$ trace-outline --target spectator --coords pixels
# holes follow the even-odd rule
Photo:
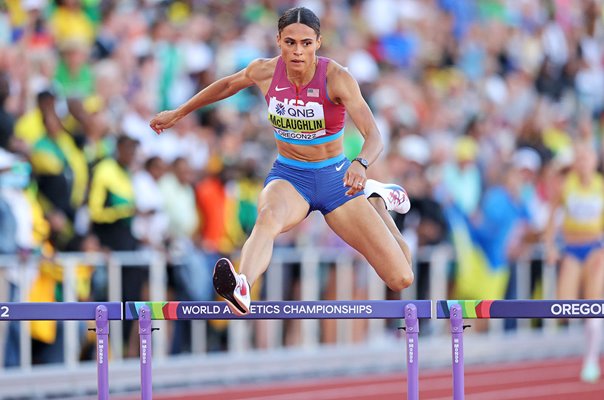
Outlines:
[[[95,27],[90,19],[83,10],[79,0],[56,0],[57,7],[50,19],[51,30],[55,39],[59,44],[73,39],[82,40],[85,45],[92,45],[95,35]]]
[[[60,57],[55,74],[55,83],[60,92],[63,97],[70,98],[83,99],[93,94],[94,82],[91,68],[87,62],[90,50],[89,45],[80,37],[66,39],[59,43]]]
[[[506,165],[501,172],[500,184],[487,190],[480,206],[480,213],[472,220],[467,219],[454,204],[448,207],[446,211],[453,235],[453,242],[457,252],[457,269],[455,281],[456,289],[455,295],[459,298],[474,299],[504,299],[509,277],[510,255],[520,253],[512,247],[521,246],[523,234],[529,219],[528,210],[521,197],[521,178],[519,169],[512,165]]]
[[[444,187],[454,204],[456,204],[465,215],[470,216],[476,211],[480,200],[481,190],[482,186],[480,172],[475,161],[477,156],[478,146],[472,137],[463,137],[458,139],[455,145],[454,156],[455,160],[444,167],[442,179]]]
[[[0,148],[7,150],[9,150],[14,133],[14,126],[15,122],[14,117],[6,108],[7,102],[9,95],[9,86],[8,75],[4,73],[0,73]]]
[[[176,279],[180,283],[179,292],[183,299],[194,300],[206,300],[213,297],[210,282],[211,268],[205,261],[204,255],[195,247],[193,239],[198,229],[199,221],[195,198],[195,193],[192,185],[194,176],[188,162],[183,158],[177,158],[172,164],[172,171],[164,176],[159,183],[159,188],[161,192],[169,222],[169,233],[171,264],[181,266],[175,269]]]
[[[413,254],[426,246],[437,245],[442,243],[446,240],[448,232],[447,222],[441,204],[436,201],[433,196],[434,186],[432,172],[428,170],[431,157],[431,149],[429,143],[424,139],[416,135],[409,135],[401,140],[398,145],[397,154],[391,154],[390,159],[402,158],[401,174],[394,179],[404,182],[412,207],[408,213],[403,215],[399,214],[395,215],[394,219],[397,226],[410,245]],[[416,276],[418,298],[429,298],[430,263],[418,258],[414,269]],[[391,163],[389,170],[396,170]]]
[[[33,146],[31,157],[33,171],[36,176],[41,202],[45,207],[45,211],[49,216],[53,233],[53,241],[59,249],[63,249],[73,237],[73,225],[75,221],[77,208],[83,204],[85,192],[88,184],[88,168],[83,153],[75,144],[74,140],[65,130],[55,110],[55,96],[50,92],[46,91],[38,94],[38,104],[42,117],[45,133]]]
[[[161,158],[156,156],[147,159],[143,169],[135,173],[133,177],[133,186],[135,194],[135,200],[137,212],[133,222],[133,232],[140,242],[145,245],[157,250],[164,250],[168,235],[169,219],[165,209],[165,204],[159,183],[166,170],[166,166]]]
[[[92,225],[92,231],[98,238],[102,246],[113,251],[133,251],[138,249],[139,243],[132,230],[132,221],[136,213],[135,196],[131,175],[137,147],[138,141],[125,135],[120,135],[117,140],[115,159],[108,158],[98,163],[93,172],[88,203]],[[148,271],[140,265],[122,265],[122,301],[131,301],[144,299],[143,289],[148,279]],[[124,340],[128,343],[134,343],[135,337],[134,324],[124,322],[123,327]],[[127,351],[130,356],[134,355],[132,349],[137,346],[127,345]]]
[[[109,158],[102,161],[94,168],[91,184],[88,206],[89,206],[93,232],[97,235],[102,245],[112,250],[119,250],[132,251],[138,247],[138,242],[134,236],[131,228],[132,220],[136,212],[134,191],[130,174],[132,169],[138,141],[122,134],[117,140],[115,159]]]
[[[194,175],[186,159],[180,157],[175,159],[171,166],[171,171],[161,178],[159,185],[169,223],[168,227],[169,237],[169,280],[173,288],[176,300],[183,301],[198,301],[211,300],[213,296],[211,281],[211,265],[207,262],[204,254],[195,245],[194,237],[198,229],[199,222],[193,186],[192,187]],[[190,324],[179,322],[174,327],[171,349],[172,353],[180,353],[189,349],[191,339]]]

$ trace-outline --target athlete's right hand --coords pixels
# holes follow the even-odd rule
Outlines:
[[[150,126],[158,135],[164,130],[169,128],[173,126],[180,118],[176,110],[166,110],[168,111],[163,111],[157,114],[150,122]]]
[[[349,188],[345,194],[348,196],[351,196],[363,191],[367,180],[365,169],[360,163],[356,162],[352,162],[349,166],[344,176],[343,181],[344,186],[349,187]]]

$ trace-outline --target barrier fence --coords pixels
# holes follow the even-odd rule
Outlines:
[[[347,346],[369,339],[379,346],[387,333],[383,320],[369,320],[365,323],[348,320],[340,320],[325,324],[310,319],[292,323],[283,320],[261,321],[256,323],[236,322],[224,328],[228,342],[220,343],[210,324],[203,320],[193,321],[184,328],[190,334],[185,346],[175,348],[170,329],[162,329],[154,334],[155,358],[169,363],[174,355],[188,355],[201,358],[212,351],[227,351],[231,354],[243,354],[252,349],[261,349],[277,353],[286,348],[298,347],[317,350],[324,342]],[[387,299],[384,283],[358,254],[337,248],[308,246],[293,248],[276,247],[268,270],[265,276],[261,300],[345,300],[355,298]],[[122,281],[122,273],[133,268],[149,272],[149,297],[144,300],[159,301],[168,299],[171,293],[183,292],[168,292],[169,276],[179,275],[182,267],[169,265],[165,254],[149,251],[93,253],[58,253],[54,261],[63,267],[62,298],[63,302],[90,301],[120,301],[124,299],[122,286],[130,284]],[[456,257],[449,245],[419,247],[413,268],[418,283],[400,293],[404,300],[426,299],[437,300],[449,297],[450,277],[449,267]],[[31,256],[25,261],[16,256],[0,255],[0,302],[28,302],[33,280],[39,272],[39,257]],[[518,278],[513,280],[516,295],[512,298],[555,298],[556,268],[540,268],[541,250],[537,247],[514,267]],[[60,325],[61,359],[43,360],[45,364],[60,362],[73,371],[85,369],[87,361],[79,358],[82,347],[81,324],[67,322]],[[30,370],[32,366],[29,324],[14,323],[10,330],[11,343],[18,342],[17,351],[11,354],[11,366]],[[79,265],[95,266],[90,297],[79,298],[76,290],[79,286],[76,272]],[[112,359],[128,366],[128,347],[121,335],[114,335],[112,342]],[[537,329],[554,336],[557,331],[551,319],[536,329],[529,321],[519,320],[517,332],[519,337]],[[422,327],[422,336],[432,335],[436,340],[447,336],[446,326],[427,320]],[[503,321],[491,320],[487,333],[495,338],[504,331]],[[57,367],[54,381],[49,377],[48,382],[57,382],[63,375]],[[0,343],[7,337],[9,329],[0,329]],[[187,300],[213,300],[213,290],[210,297],[198,296]],[[6,360],[5,347],[0,346],[0,363]],[[295,281],[300,289],[291,297]],[[120,326],[119,322],[110,322],[114,331]],[[158,322],[157,327],[167,327],[168,322]],[[533,293],[536,286],[543,292]],[[15,389],[15,395],[26,392]],[[177,297],[169,300],[186,300]],[[327,330],[327,336],[320,336]]]
[[[431,319],[433,302],[429,300],[410,301],[400,300],[368,300],[364,301],[279,301],[253,302],[249,316],[242,317],[232,314],[225,302],[93,302],[71,303],[0,303],[0,321],[43,320],[96,320],[97,380],[98,400],[109,399],[108,364],[109,320],[138,320],[140,342],[141,400],[152,400],[152,320],[186,320],[303,319],[405,319],[407,370],[407,399],[415,400],[419,399],[419,343],[418,339],[419,327],[418,319]],[[604,301],[590,300],[440,300],[435,303],[437,319],[449,319],[452,339],[453,400],[464,399],[464,372],[463,331],[467,326],[463,324],[463,319],[518,318],[536,318],[540,319],[561,318],[604,318]]]

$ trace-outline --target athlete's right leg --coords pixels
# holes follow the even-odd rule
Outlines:
[[[567,255],[563,255],[560,267],[558,279],[557,296],[558,299],[578,299],[580,294],[581,278],[581,264],[579,260],[572,256]]]
[[[242,251],[240,270],[247,278],[251,286],[267,269],[272,255],[274,240],[278,234],[290,230],[306,218],[309,210],[309,205],[292,184],[284,180],[278,179],[270,182],[262,191],[259,198],[257,220],[250,236],[244,245]]]
[[[598,381],[601,375],[599,365],[600,350],[603,331],[603,320],[599,318],[594,318],[585,320],[586,344],[581,375],[581,379],[586,382],[594,382]],[[583,297],[587,299],[594,300],[601,299],[604,288],[604,251],[601,249],[593,249],[583,267]]]
[[[255,225],[250,236],[244,245],[242,251],[239,274],[235,273],[230,261],[222,259],[217,262],[214,271],[213,281],[216,291],[227,300],[233,312],[240,315],[248,313],[249,301],[249,289],[253,284],[267,269],[272,255],[274,240],[279,233],[287,231],[302,221],[307,216],[310,205],[289,182],[281,179],[276,179],[267,184],[259,196],[258,213]]]

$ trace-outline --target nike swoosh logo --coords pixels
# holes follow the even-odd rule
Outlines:
[[[277,86],[275,87],[275,91],[279,92],[290,88],[291,87],[283,87],[281,88]]]
[[[343,167],[345,164],[345,162],[344,162],[340,165],[335,167],[336,171],[340,171]]]

